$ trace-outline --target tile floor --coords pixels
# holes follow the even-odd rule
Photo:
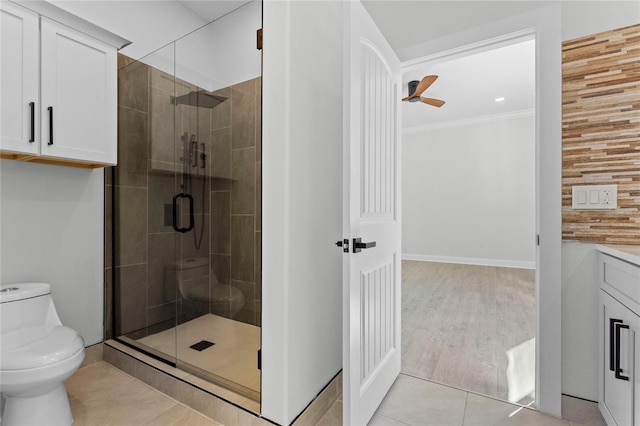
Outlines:
[[[97,361],[78,370],[66,383],[72,411],[76,426],[129,425],[173,425],[212,426],[220,424],[197,412],[103,361]],[[480,425],[577,426],[581,424],[553,417],[506,403],[406,375],[401,374],[376,412],[369,425],[463,426]],[[339,399],[316,425],[321,426],[337,426],[341,424],[343,400]],[[247,426],[267,423],[240,410],[238,417],[229,422],[230,426]]]

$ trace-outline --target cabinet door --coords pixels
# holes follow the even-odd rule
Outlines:
[[[116,53],[114,48],[92,38],[43,17],[41,21],[41,62],[42,136],[41,151],[42,155],[115,165],[117,158],[117,84]]]
[[[37,154],[39,134],[38,91],[39,86],[38,15],[15,4],[2,1],[0,5],[0,121],[0,149],[7,151]]]
[[[625,307],[606,293],[601,290],[601,297],[603,313],[603,354],[604,358],[603,379],[603,402],[611,417],[617,425],[631,425],[633,416],[633,367],[635,343],[633,330],[629,325],[629,318],[632,313]],[[616,364],[619,359],[619,377],[616,377]]]

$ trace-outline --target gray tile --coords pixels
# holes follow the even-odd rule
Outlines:
[[[470,393],[469,392],[464,413],[465,417],[464,426],[502,425],[543,426],[569,426],[569,421],[551,416],[529,409],[515,405]]]
[[[137,361],[133,358],[113,348],[108,345],[104,345],[103,350],[103,361],[110,364],[128,374],[131,376],[135,376],[136,368]],[[97,371],[101,371],[99,367],[95,367]],[[94,365],[92,365],[87,368],[94,368]]]
[[[238,408],[195,387],[190,386],[183,390],[178,400],[186,405],[218,422],[228,426],[238,426]]]
[[[606,426],[606,423],[599,410],[597,403],[564,395],[562,397],[562,418],[587,426]]]
[[[231,175],[232,179],[231,190],[231,214],[254,214],[256,198],[255,191],[256,185],[255,148],[248,148],[250,149],[232,150],[231,163]]]
[[[176,302],[171,302],[163,304],[149,307],[147,310],[147,327],[151,327],[153,326],[160,325],[160,328],[166,329],[171,325],[175,325],[176,320],[177,310]]]
[[[407,423],[403,423],[377,414],[372,417],[372,418],[368,424],[370,426],[403,426]]]
[[[182,258],[208,258],[210,251],[210,215],[195,214],[194,217],[194,226],[193,230],[183,234],[181,234],[181,241],[180,250],[182,254]],[[207,198],[207,204],[209,204],[209,200]],[[207,192],[207,196],[211,193]]]
[[[212,109],[211,116],[211,129],[218,129],[231,126],[231,111],[232,107],[231,92],[231,88],[227,88],[216,91],[212,93],[217,96],[221,96],[228,99],[218,105]]]
[[[148,179],[149,189],[148,200],[148,221],[149,233],[162,233],[173,232],[172,223],[172,210],[173,198],[178,192],[176,177],[172,174],[166,174],[150,173]]]
[[[259,231],[261,230],[262,220],[262,163],[259,161],[256,165],[256,172],[255,170],[256,178],[256,187],[255,191],[256,197],[255,205],[256,223],[256,230]]]
[[[233,131],[232,132],[232,149],[251,147],[255,146],[256,106],[256,85],[255,80],[250,80],[245,82],[237,84],[232,87],[232,110],[231,119]]]
[[[147,187],[148,123],[148,113],[142,112],[120,107],[118,109],[118,164],[115,170],[115,184],[124,186]]]
[[[262,153],[262,78],[258,77],[256,80],[256,155],[257,161],[261,161]]]
[[[115,195],[116,211],[115,223],[117,232],[115,236],[116,252],[115,265],[119,266],[145,263],[147,260],[147,189],[124,187],[116,187]]]
[[[254,282],[255,254],[255,246],[254,218],[251,214],[250,216],[231,216],[231,271],[230,278],[236,280]]]
[[[261,418],[254,415],[243,410],[239,410],[238,424],[244,426],[271,426],[271,423]]]
[[[146,304],[147,268],[146,264],[116,267],[116,281],[115,285],[116,305],[116,335],[121,335],[145,328],[146,324],[146,311],[144,308]]]
[[[157,88],[151,88],[151,95],[150,136],[150,151],[152,160],[170,163],[177,163],[180,158],[176,158],[176,123],[174,105],[171,104],[171,95]]]
[[[255,284],[250,282],[231,280],[231,286],[241,289],[245,302],[243,309],[233,317],[233,319],[247,324],[256,325],[255,304],[254,302],[255,298]]]
[[[83,368],[100,361],[102,361],[103,357],[103,343],[98,343],[85,348],[85,357],[80,367],[78,368]]]
[[[186,388],[189,386],[180,380],[173,377],[157,369],[142,362],[139,362],[136,369],[135,376],[136,378],[165,394],[177,400],[181,394],[185,392]]]
[[[177,233],[168,233],[164,234],[149,234],[149,278],[147,296],[147,306],[154,306],[174,301],[178,299],[176,277],[175,269],[168,269],[169,265],[176,261],[176,246],[179,240]]]
[[[113,268],[106,268],[104,272],[104,337],[103,335],[104,340],[112,339],[114,331],[113,328],[113,284]]]
[[[230,239],[231,233],[230,196],[230,192],[211,192],[211,252],[217,254],[230,254],[230,250],[231,244]]]
[[[159,89],[169,94],[174,95],[176,91],[176,81],[174,76],[159,70],[159,69],[150,66],[150,85],[152,88]],[[168,55],[165,57],[173,57],[173,49],[170,45],[157,51],[158,54]]]
[[[255,251],[256,255],[255,262],[255,300],[261,301],[262,297],[262,249],[262,245],[261,232],[256,232],[255,237]]]
[[[105,207],[104,216],[105,220],[104,227],[104,263],[105,268],[109,268],[113,266],[113,255],[112,251],[113,245],[112,224],[113,214],[112,210],[113,206],[113,189],[111,185],[105,186]],[[107,171],[108,176],[112,174]]]
[[[131,109],[144,112],[148,112],[149,94],[149,67],[145,64],[138,61],[134,61],[125,66],[121,67],[118,71],[118,105],[124,106]]]
[[[215,278],[219,284],[226,285],[230,285],[230,256],[226,255],[222,255],[212,254],[210,263],[211,267],[211,273],[214,275],[210,278],[213,280]]]
[[[415,425],[462,425],[466,399],[466,392],[400,374],[375,413],[400,422]]]
[[[211,191],[217,191],[230,190],[231,166],[231,128],[227,127],[212,131],[211,138],[211,173],[212,177],[211,186]]]

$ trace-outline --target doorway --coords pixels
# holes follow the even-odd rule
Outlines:
[[[413,63],[403,71],[403,84],[430,74],[438,76],[422,96],[445,100],[445,106],[404,103],[403,108],[403,323],[402,372],[510,402],[532,405],[535,397],[536,279],[536,88],[535,41],[532,34],[475,49],[459,55],[448,55]]]

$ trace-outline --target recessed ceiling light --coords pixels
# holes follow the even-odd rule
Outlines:
[[[496,99],[495,97],[495,102],[501,102],[505,100],[505,98],[503,97],[497,97]]]

